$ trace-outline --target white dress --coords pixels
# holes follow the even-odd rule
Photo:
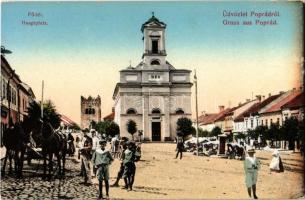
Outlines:
[[[260,168],[260,164],[259,160],[255,157],[251,157],[247,156],[245,159],[244,163],[244,167],[246,179],[245,178],[246,186],[249,188],[256,184],[257,180],[258,171]]]

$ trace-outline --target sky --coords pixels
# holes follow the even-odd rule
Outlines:
[[[102,117],[109,114],[113,105],[112,95],[116,84],[119,80],[119,71],[127,67],[130,62],[134,66],[140,62],[143,51],[141,25],[151,17],[153,11],[156,17],[167,24],[166,33],[166,43],[167,59],[176,69],[184,69],[197,70],[199,111],[218,112],[218,106],[223,105],[232,107],[256,95],[276,94],[280,91],[285,91],[302,85],[302,72],[301,68],[302,56],[302,3],[298,2],[205,2],[198,1],[194,2],[6,2],[1,4],[1,44],[14,53],[5,56],[12,67],[24,82],[31,86],[38,100],[41,98],[41,83],[44,79],[44,93],[45,99],[51,99],[55,104],[58,111],[78,123],[80,122],[80,96],[101,96],[102,106]],[[259,13],[266,12],[278,12],[280,16],[270,17],[260,17],[250,16],[251,12]],[[256,20],[265,21],[276,20],[276,25],[255,25]],[[36,26],[25,25],[21,22],[43,21],[48,24]],[[235,16],[224,16],[224,12],[230,13],[247,12],[247,17]],[[195,106],[194,86],[192,91],[192,107],[194,112]],[[234,24],[238,21],[240,25],[224,25],[224,19]],[[252,21],[253,25],[242,25],[243,21]],[[39,16],[28,16],[33,12]]]

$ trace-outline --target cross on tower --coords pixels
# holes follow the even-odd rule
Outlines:
[[[152,17],[154,17],[154,12],[152,12]]]

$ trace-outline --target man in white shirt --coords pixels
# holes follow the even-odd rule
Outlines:
[[[98,138],[95,130],[93,130],[92,132],[91,130],[92,140],[92,156],[93,154],[99,146],[99,143],[100,139]],[[96,170],[93,166],[91,162],[91,172],[92,176],[95,176],[96,172]]]

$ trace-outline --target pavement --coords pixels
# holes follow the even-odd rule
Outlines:
[[[50,181],[43,181],[40,176],[42,172],[42,162],[34,161],[32,165],[28,166],[25,161],[24,178],[22,179],[17,179],[12,175],[6,175],[3,177],[1,177],[1,195],[0,199],[4,200],[19,199],[25,199],[29,200],[38,199],[97,199],[98,194],[97,185],[86,186],[80,183],[84,181],[82,177],[77,175],[80,173],[80,163],[77,162],[75,158],[68,158],[66,164],[66,175],[64,179],[54,179]],[[37,166],[39,169],[37,172]]]

